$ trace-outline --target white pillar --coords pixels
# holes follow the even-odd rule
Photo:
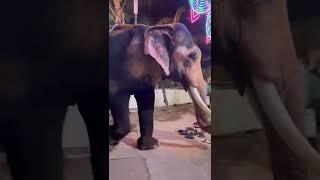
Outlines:
[[[134,10],[135,20],[135,24],[137,24],[137,20],[138,10],[138,0],[134,0]]]

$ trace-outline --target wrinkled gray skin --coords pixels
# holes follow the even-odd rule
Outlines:
[[[211,130],[210,120],[211,112],[205,111],[209,109],[203,102],[207,94],[206,89],[206,83],[203,78],[201,67],[201,52],[197,45],[193,42],[191,34],[184,24],[178,23],[152,26],[141,25],[118,25],[109,29],[109,107],[113,117],[114,123],[110,128],[110,144],[116,144],[125,136],[129,133],[130,129],[128,104],[130,95],[134,95],[137,101],[141,136],[137,142],[137,147],[142,150],[154,149],[158,147],[158,141],[153,136],[153,117],[155,96],[154,91],[155,86],[160,82],[161,78],[167,78],[181,83],[184,88],[190,92],[190,95],[194,103],[196,118],[201,128],[207,131]]]
[[[1,24],[0,35],[0,146],[4,147],[11,174],[13,180],[64,180],[63,165],[62,133],[65,114],[68,106],[77,103],[80,112],[86,124],[90,146],[92,170],[95,180],[107,180],[107,124],[106,120],[107,114],[106,74],[107,70],[106,52],[105,11],[105,2],[86,0],[59,0],[55,1],[47,0],[36,1],[31,2],[23,1],[8,1],[0,5],[0,18]]]
[[[307,168],[312,169],[316,173],[320,173],[320,160],[319,155],[310,145],[301,132],[304,124],[304,100],[301,79],[299,75],[299,64],[296,56],[287,14],[287,4],[285,0],[219,0],[213,5],[215,14],[214,18],[217,43],[214,54],[214,61],[223,65],[233,74],[233,78],[241,94],[247,93],[253,106],[263,121],[270,147],[270,152],[272,163],[272,168],[275,180],[307,180]]]

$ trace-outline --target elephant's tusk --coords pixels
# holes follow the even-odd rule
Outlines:
[[[193,98],[194,100],[200,108],[206,115],[211,117],[211,111],[202,99],[198,91],[195,87],[189,86],[189,90],[188,92],[192,100]],[[209,119],[211,119],[210,117]]]
[[[312,168],[315,172],[320,174],[320,157],[318,153],[312,147],[305,138],[300,132],[294,124],[291,118],[283,104],[274,84],[263,80],[257,77],[253,77],[253,85],[258,97],[260,103],[263,108],[265,113],[267,114],[267,118],[271,123],[277,132],[280,136],[287,144],[291,149],[308,167]]]

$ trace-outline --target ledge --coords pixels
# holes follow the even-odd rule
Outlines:
[[[185,91],[180,89],[165,89],[168,102],[168,104],[169,106],[186,104],[191,103],[193,103],[188,93],[188,92]],[[162,89],[155,89],[155,107],[161,107],[166,106],[164,102],[164,98],[163,96]],[[133,112],[137,110],[137,104],[135,99],[133,95],[131,95],[129,103],[129,108],[131,112]],[[210,104],[209,96],[207,96],[207,100],[206,101],[207,105],[211,105]]]

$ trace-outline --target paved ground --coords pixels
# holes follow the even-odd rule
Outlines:
[[[211,145],[200,141],[200,139],[187,139],[177,134],[176,129],[183,129],[188,126],[192,126],[195,120],[193,105],[189,105],[170,107],[171,112],[167,112],[164,108],[157,109],[155,115],[155,131],[154,135],[160,142],[160,147],[154,150],[142,151],[136,149],[136,141],[139,136],[139,129],[137,113],[131,113],[130,117],[133,129],[131,133],[126,137],[122,141],[118,146],[114,147],[110,154],[109,164],[110,180],[187,180],[211,180]],[[73,159],[65,159],[65,168],[66,180],[92,180],[89,158],[86,149],[76,149],[77,153],[71,153],[66,152],[67,156]],[[9,180],[10,178],[7,165],[5,163],[3,154],[0,154],[0,180]],[[210,137],[207,133],[206,136]]]
[[[131,113],[131,119],[133,130],[119,145],[114,148],[110,154],[109,165],[109,180],[124,180],[124,179],[139,180],[211,180],[211,145],[200,141],[200,139],[195,139],[191,140],[177,134],[176,129],[183,129],[192,125],[195,121],[195,117],[193,113],[193,105],[185,105],[183,106],[170,107],[171,112],[167,112],[164,108],[157,109],[155,116],[155,131],[154,135],[160,142],[160,146],[158,149],[146,151],[141,151],[136,149],[136,141],[139,136],[139,129],[137,124],[138,120],[137,113]],[[205,135],[210,138],[210,135],[206,134]]]
[[[256,133],[250,134],[241,133],[228,136],[224,137],[214,137],[214,145],[215,149],[213,150],[214,162],[212,166],[213,172],[213,179],[216,180],[250,180],[248,179],[257,180],[273,180],[271,172],[269,166],[269,161],[268,159],[269,155],[267,151],[267,143],[263,132]]]
[[[66,159],[64,164],[65,168],[65,179],[68,180],[92,180],[91,170],[89,158],[87,158],[81,157],[83,158],[67,159]],[[5,162],[3,156],[1,156],[0,165],[0,180],[11,180],[11,176],[10,176],[8,167]]]
[[[256,131],[258,132],[246,133],[240,133],[227,136],[223,137],[214,137],[214,143],[213,156],[214,160],[212,166],[213,174],[212,172],[213,180],[269,180],[273,180],[272,171],[271,173],[270,167],[269,154],[267,150],[267,142],[263,131]],[[311,175],[307,180],[319,180],[320,178],[319,176]]]
[[[140,151],[136,149],[136,141],[139,135],[139,130],[137,113],[131,113],[132,132],[126,137],[122,141],[118,146],[114,147],[110,154],[109,163],[110,180],[196,180],[252,180],[273,180],[268,159],[267,144],[263,131],[248,133],[240,133],[222,137],[214,137],[213,153],[211,157],[211,144],[201,143],[199,139],[190,140],[178,135],[175,130],[191,126],[195,119],[193,112],[193,105],[189,105],[170,107],[171,112],[167,112],[164,108],[156,110],[155,117],[155,137],[159,139],[161,145],[158,149],[146,151]],[[65,159],[65,164],[66,180],[92,180],[90,165],[85,149],[79,157],[66,152],[67,156],[73,159]],[[4,162],[3,154],[0,154],[0,180],[9,180],[8,168]],[[319,180],[320,177],[314,177],[309,180]],[[214,162],[211,167],[211,159],[212,157]]]

